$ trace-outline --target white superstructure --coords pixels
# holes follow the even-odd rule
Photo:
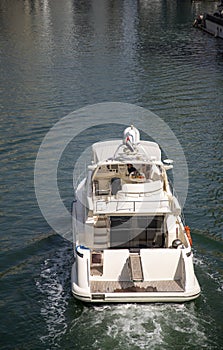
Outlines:
[[[132,126],[124,130],[123,140],[115,140],[95,143],[92,147],[93,158],[92,163],[88,168],[88,175],[79,185],[76,190],[72,213],[73,225],[75,261],[72,268],[72,292],[75,297],[86,302],[153,302],[182,301],[191,300],[199,296],[200,288],[194,273],[189,229],[184,227],[181,218],[181,209],[177,199],[171,192],[166,172],[172,165],[170,159],[166,163],[161,161],[161,150],[155,142],[141,141],[139,131]]]

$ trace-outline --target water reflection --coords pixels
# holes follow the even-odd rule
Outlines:
[[[2,50],[1,59],[1,71],[4,82],[1,86],[2,127],[7,133],[1,137],[1,147],[9,150],[7,154],[24,152],[24,159],[31,157],[27,150],[31,150],[35,154],[39,137],[63,115],[80,106],[103,101],[119,101],[135,103],[153,109],[165,119],[185,144],[185,152],[188,153],[193,175],[192,193],[197,190],[196,198],[192,206],[196,206],[197,200],[208,199],[207,193],[213,193],[213,186],[216,181],[216,201],[221,202],[221,184],[215,179],[212,187],[209,183],[213,174],[208,167],[202,174],[202,182],[190,149],[196,149],[196,153],[203,157],[207,153],[218,174],[219,161],[212,156],[220,147],[223,102],[221,97],[223,89],[222,78],[222,62],[223,42],[213,38],[192,28],[193,12],[199,10],[189,2],[156,0],[157,1],[110,1],[94,0],[90,2],[68,0],[64,2],[44,0],[34,1],[28,0],[16,1],[12,7],[7,0],[0,3],[0,25],[1,31],[0,42]],[[221,211],[220,205],[214,214],[216,224]],[[203,193],[204,183],[208,183],[211,189]],[[203,120],[203,109],[210,123]],[[213,206],[215,207],[215,200],[211,195]]]

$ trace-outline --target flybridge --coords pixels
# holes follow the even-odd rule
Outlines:
[[[98,142],[92,145],[93,157],[93,163],[98,164],[99,162],[103,162],[124,161],[128,159],[131,159],[135,161],[143,161],[147,162],[152,161],[161,161],[161,151],[158,145],[154,142],[142,141],[134,147],[134,151],[129,150],[129,149],[126,145],[122,143],[122,140],[112,140],[110,141]]]
[[[123,134],[123,140],[114,140],[102,142],[98,142],[93,144],[92,148],[93,154],[93,162],[97,163],[105,161],[109,162],[116,161],[120,161],[133,160],[136,162],[143,161],[147,162],[154,161],[161,161],[161,151],[157,143],[153,142],[145,141],[140,141],[140,134],[138,130],[133,126],[126,128]]]

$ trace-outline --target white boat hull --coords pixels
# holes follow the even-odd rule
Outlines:
[[[111,293],[91,293],[87,290],[80,288],[75,282],[72,277],[72,293],[75,298],[84,302],[93,303],[147,303],[170,302],[174,303],[178,302],[181,303],[193,300],[197,298],[200,294],[200,288],[197,281],[193,291],[187,292],[180,292],[176,293],[172,292],[147,292],[145,293],[141,292],[125,293],[127,292]],[[75,270],[75,264],[74,267]]]
[[[94,303],[127,303],[134,302],[138,303],[171,302],[186,302],[197,298],[200,293],[200,288],[193,270],[192,256],[183,256],[182,252],[173,250],[168,253],[159,249],[150,250],[142,249],[141,253],[144,279],[142,280],[133,282],[129,269],[126,265],[126,258],[129,254],[128,250],[123,250],[115,251],[109,250],[107,255],[104,256],[104,274],[100,275],[92,276],[90,269],[90,250],[80,250],[81,256],[77,256],[72,268],[71,278],[72,284],[72,292],[75,298],[85,302]],[[109,263],[112,254],[116,263],[111,271],[106,268]],[[159,261],[162,254],[164,259],[154,271],[151,267]],[[177,254],[179,258],[175,264]],[[166,260],[170,263],[166,266]],[[121,257],[124,257],[122,264]],[[186,263],[183,262],[186,258]],[[169,257],[173,255],[172,259]],[[122,271],[119,270],[121,266]]]

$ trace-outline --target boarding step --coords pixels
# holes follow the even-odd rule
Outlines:
[[[100,249],[104,249],[108,247],[109,237],[109,230],[108,228],[100,227],[95,227],[94,230],[94,248]]]
[[[94,238],[94,243],[97,244],[101,244],[99,243],[103,244],[107,244],[108,240],[108,236],[107,234],[103,235],[105,234],[99,235],[98,234],[96,235],[95,233]]]
[[[103,253],[101,252],[94,251],[92,252],[91,253],[91,259],[90,270],[91,276],[102,276],[103,274]]]
[[[106,228],[110,227],[110,221],[107,216],[99,216],[95,218],[94,225],[95,228]]]
[[[140,255],[136,253],[130,253],[129,258],[129,264],[131,279],[134,282],[138,282],[143,281],[143,275],[141,259]]]

